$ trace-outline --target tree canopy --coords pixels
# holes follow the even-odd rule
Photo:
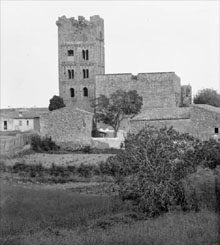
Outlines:
[[[217,91],[212,89],[207,88],[198,92],[195,96],[193,100],[194,104],[206,104],[211,105],[216,107],[220,107],[220,94],[217,93]]]
[[[117,137],[117,133],[119,129],[121,121],[129,116],[130,117],[132,117],[139,113],[143,104],[143,97],[139,96],[136,90],[132,90],[127,92],[122,90],[118,90],[112,94],[111,93],[109,99],[108,97],[104,95],[100,95],[96,100],[94,105],[95,109],[95,119],[111,126],[114,130],[114,136]]]
[[[65,107],[65,105],[63,99],[59,96],[54,95],[53,98],[50,99],[50,103],[48,108],[49,110],[50,111],[51,111]]]

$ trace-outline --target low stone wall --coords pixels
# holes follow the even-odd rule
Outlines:
[[[33,135],[33,133],[29,133],[21,134],[19,133],[14,136],[12,135],[0,135],[0,154],[3,155],[9,154],[13,154],[22,149],[25,145],[30,144],[31,140],[31,138]]]

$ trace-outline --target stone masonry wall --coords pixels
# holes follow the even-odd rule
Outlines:
[[[58,27],[58,45],[59,67],[59,95],[64,99],[64,103],[68,106],[72,106],[84,109],[85,110],[92,111],[90,105],[95,96],[95,74],[104,74],[105,70],[104,51],[104,20],[96,15],[89,18],[91,20],[86,20],[83,16],[79,16],[78,19],[73,18],[60,17],[56,23]],[[74,77],[69,78],[68,70],[74,71]],[[88,77],[83,77],[83,70],[88,70],[89,72]],[[88,88],[88,96],[84,96],[83,88]],[[83,57],[83,51],[88,51],[88,58]],[[70,88],[74,89],[74,96],[71,97]],[[71,55],[67,55],[70,49],[74,53]]]
[[[143,105],[142,110],[147,108],[168,107],[175,107],[180,105],[180,98],[181,94],[180,87],[180,78],[172,72],[166,73],[142,73],[135,76],[131,74],[114,74],[100,75],[96,76],[96,97],[100,96],[101,93],[107,96],[119,89],[126,90],[137,90],[138,94],[143,97]]]
[[[156,119],[157,120],[134,119],[130,121],[130,131],[135,134],[147,125],[151,125],[160,128],[165,126],[168,127],[172,126],[178,131],[184,133],[188,133],[197,138],[204,140],[208,140],[209,138],[213,138],[215,134],[215,130],[218,129],[218,136],[220,139],[220,108],[215,107],[207,105],[193,105],[189,108],[190,110],[190,118]]]
[[[192,125],[190,129],[190,133],[194,135],[194,136],[205,140],[214,136],[215,132],[215,128],[218,128],[219,134],[220,132],[220,108],[215,107],[207,105],[193,105],[192,108],[191,113],[191,117]]]
[[[130,132],[135,133],[137,133],[146,126],[148,125],[153,126],[157,128],[168,127],[168,128],[172,126],[174,127],[174,129],[182,133],[188,133],[191,124],[191,120],[189,119],[173,119],[171,120],[148,120],[150,121],[143,120],[139,120],[135,121],[135,120],[130,121]]]
[[[57,143],[62,142],[72,142],[81,144],[85,144],[90,142],[91,138],[92,124],[92,120],[93,114],[79,109],[69,108],[65,107],[42,115],[40,119],[40,131],[41,135],[46,136],[51,136],[53,140],[57,142]]]

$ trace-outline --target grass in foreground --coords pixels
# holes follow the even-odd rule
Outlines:
[[[169,213],[158,218],[144,221],[132,221],[123,217],[123,210],[118,200],[106,197],[83,195],[76,194],[66,191],[38,187],[30,188],[23,186],[1,185],[1,223],[0,244],[7,245],[74,245],[113,244],[111,245],[124,244],[139,245],[143,244],[166,245],[202,245],[200,244],[212,245],[219,244],[218,229],[218,217],[214,212],[204,211],[197,213],[192,212],[188,213]]]

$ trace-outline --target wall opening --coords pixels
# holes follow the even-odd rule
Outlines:
[[[85,56],[86,58],[85,54],[85,50],[82,50],[82,56],[85,61]]]
[[[71,49],[67,51],[69,57],[70,56],[74,56],[74,51]]]
[[[88,88],[84,87],[83,90],[83,95],[84,97],[88,97]]]
[[[83,69],[83,78],[89,78],[89,69]]]
[[[73,97],[75,96],[75,90],[72,88],[70,88],[70,96]]]
[[[4,121],[4,130],[7,130],[7,121]]]
[[[70,79],[74,79],[74,70],[72,69],[70,70],[68,70],[68,78]]]
[[[214,131],[215,134],[218,134],[219,132],[219,128],[215,128]]]
[[[89,58],[89,50],[82,50],[82,57],[84,60],[88,60]]]
[[[29,121],[27,119],[27,126],[29,126]]]

